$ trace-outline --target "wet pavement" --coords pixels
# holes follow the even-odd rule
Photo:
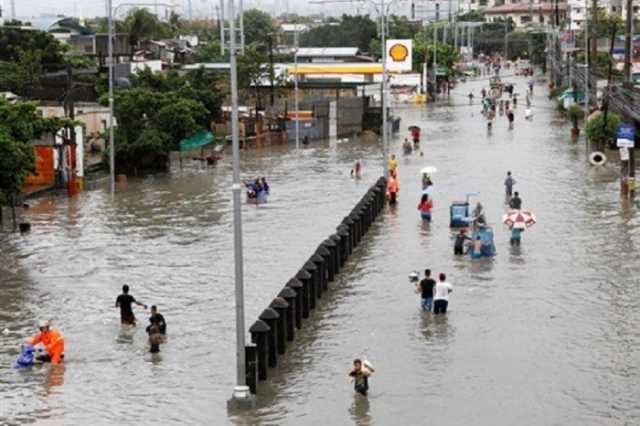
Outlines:
[[[418,123],[423,129],[423,155],[402,156],[398,137],[392,145],[399,158],[400,191],[399,206],[388,209],[372,228],[346,268],[268,382],[261,383],[257,410],[237,416],[225,410],[235,376],[230,161],[210,170],[193,165],[171,175],[129,180],[128,189],[118,193],[114,203],[106,189],[85,192],[75,199],[41,198],[26,215],[34,227],[30,236],[0,236],[0,328],[11,332],[0,336],[0,423],[75,424],[333,424],[558,425],[619,425],[640,423],[640,290],[635,250],[640,241],[640,223],[635,206],[620,202],[614,164],[598,172],[587,165],[584,142],[570,142],[570,125],[557,115],[541,83],[535,88],[534,121],[524,121],[524,105],[518,105],[514,130],[509,132],[506,118],[498,117],[489,136],[477,101],[471,107],[466,95],[472,88],[477,96],[486,79],[461,85],[447,101],[426,107],[398,106],[404,127]],[[380,146],[374,142],[321,143],[297,152],[292,146],[243,152],[243,178],[266,175],[273,189],[268,205],[244,205],[247,327],[381,173]],[[496,234],[497,257],[479,262],[453,256],[447,206],[467,193],[477,191]],[[168,323],[169,340],[158,361],[147,357],[144,327],[138,326],[133,339],[123,339],[114,302],[125,282],[141,302],[158,304]],[[50,318],[66,337],[65,366],[18,371],[11,369],[23,337],[32,333],[35,319]],[[447,273],[454,288],[447,317],[434,317],[419,310],[419,299],[406,279],[409,272],[426,268]],[[521,248],[509,248],[509,233],[499,221],[504,210],[503,182],[506,171],[512,170],[526,208],[535,211],[539,223],[524,233]],[[419,171],[424,165],[436,165],[433,223],[424,225],[416,209],[421,189]],[[368,399],[356,397],[346,375],[355,356],[367,358],[376,366]],[[363,180],[349,179],[350,164],[358,157],[365,159]],[[517,92],[524,93],[526,79],[514,78]],[[137,309],[139,323],[146,324],[146,314]]]

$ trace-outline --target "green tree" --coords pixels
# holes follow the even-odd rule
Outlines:
[[[461,22],[483,22],[486,20],[485,19],[481,12],[472,10],[472,11],[467,12],[458,16],[457,20]]]
[[[145,9],[135,9],[126,17],[125,24],[129,34],[129,42],[132,48],[134,48],[138,46],[140,42],[151,38],[158,34],[158,22],[157,17],[147,10]]]
[[[14,62],[18,62],[21,56],[28,52],[38,52],[40,56],[40,63],[44,71],[56,71],[64,68],[64,49],[60,43],[50,34],[41,31],[23,30],[15,28],[6,28],[0,27],[0,61]]]
[[[15,205],[14,201],[20,192],[27,176],[34,171],[35,158],[31,141],[39,137],[44,133],[56,133],[59,129],[76,124],[67,119],[61,118],[42,118],[37,112],[36,103],[24,102],[10,103],[0,96],[0,205],[5,204]]]
[[[367,16],[356,15],[358,16],[343,15],[338,24],[328,23],[301,34],[300,39],[300,46],[340,47],[358,47],[361,51],[366,51],[369,47],[371,40],[377,38],[377,24]]]
[[[261,43],[265,43],[270,34],[273,34],[275,30],[270,15],[257,9],[251,9],[244,12],[243,16],[245,39],[246,44]]]
[[[605,126],[604,113],[600,112],[594,116],[590,117],[587,122],[586,129],[587,137],[597,148],[597,150],[603,150],[607,143],[613,141],[617,132],[617,128],[621,121],[620,116],[609,111],[607,115],[606,125]]]

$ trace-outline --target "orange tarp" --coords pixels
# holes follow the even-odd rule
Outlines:
[[[53,185],[55,181],[54,164],[54,152],[52,147],[48,146],[35,146],[34,148],[35,158],[35,165],[36,173],[28,175],[25,181],[25,186],[46,185],[46,186]]]

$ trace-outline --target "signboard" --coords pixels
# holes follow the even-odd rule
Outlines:
[[[627,148],[621,148],[619,149],[620,157],[620,161],[628,161],[629,159],[629,149]]]
[[[632,124],[622,123],[618,125],[617,132],[617,147],[622,148],[634,148],[635,132],[635,128]]]
[[[215,139],[213,133],[205,131],[201,131],[194,134],[189,137],[184,139],[180,141],[180,151],[188,151],[200,148],[209,144],[213,143]]]
[[[386,40],[387,67],[388,71],[397,72],[411,71],[413,63],[412,60],[412,39],[403,40]]]

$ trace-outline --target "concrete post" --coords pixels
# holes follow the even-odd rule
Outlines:
[[[267,323],[261,320],[257,320],[250,328],[251,338],[252,342],[256,344],[258,372],[258,379],[262,381],[266,380],[268,376],[267,372],[268,360],[268,333],[270,332],[270,328]]]
[[[324,245],[330,252],[330,267],[328,277],[329,282],[333,282],[335,280],[335,276],[338,272],[339,265],[338,250],[338,243],[340,239],[336,234],[332,234],[324,243]]]
[[[296,278],[301,282],[302,286],[301,292],[302,296],[302,318],[306,319],[309,317],[310,305],[310,292],[312,284],[312,275],[304,269],[302,269],[297,273]]]
[[[336,244],[335,251],[335,252],[332,251],[334,258],[334,262],[336,276],[340,271],[340,255],[341,257],[340,248],[340,244],[341,240],[340,235],[336,234],[332,234],[329,238],[329,240],[334,242]],[[332,246],[329,246],[329,249],[332,250]],[[335,280],[335,275],[334,278]]]
[[[275,310],[270,308],[266,308],[258,318],[262,320],[269,326],[268,339],[267,338],[268,346],[268,367],[273,368],[277,367],[277,352],[278,354],[277,345],[278,334],[277,331],[277,323],[279,318],[279,314]]]
[[[311,310],[316,309],[316,299],[318,298],[319,276],[319,269],[314,262],[309,260],[305,263],[303,267],[311,276],[310,282],[309,297],[309,306]]]
[[[327,266],[325,258],[317,253],[313,254],[309,260],[315,264],[317,268],[318,281],[316,290],[318,299],[322,298],[322,293],[326,290],[327,286]]]
[[[324,264],[325,266],[324,271],[325,273],[323,283],[323,288],[325,291],[328,290],[328,285],[329,281],[333,281],[333,276],[335,273],[334,258],[331,251],[328,247],[328,244],[333,244],[330,240],[326,240],[319,245],[315,253],[319,255],[324,259]]]
[[[289,287],[285,286],[280,292],[278,296],[283,298],[288,304],[288,308],[286,312],[287,340],[291,342],[295,339],[296,318],[297,312],[297,292]]]
[[[302,326],[303,299],[303,284],[297,279],[293,278],[287,282],[286,287],[290,288],[295,291],[296,295],[295,300],[295,325],[299,330]]]
[[[289,306],[285,299],[280,297],[276,297],[269,306],[273,309],[278,313],[279,317],[277,321],[277,344],[278,354],[282,355],[286,352],[287,330],[286,317]]]
[[[339,265],[341,269],[346,262],[349,256],[350,252],[350,241],[349,226],[343,224],[337,228],[338,232],[337,233],[340,238],[339,252],[340,256],[340,260]]]
[[[254,344],[246,344],[245,347],[246,371],[246,384],[249,388],[250,392],[255,395],[257,391],[258,373],[258,367],[257,346]]]

